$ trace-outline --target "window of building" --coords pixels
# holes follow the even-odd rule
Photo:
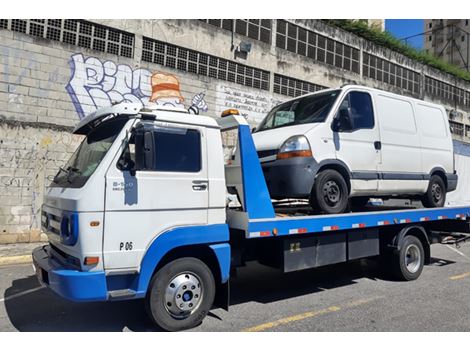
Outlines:
[[[463,35],[462,34],[461,39],[462,42],[465,41],[465,35]]]
[[[432,22],[429,22],[428,27],[431,28],[432,28]]]
[[[429,36],[428,37],[428,41],[432,41],[432,35],[431,35]]]
[[[271,40],[272,20],[268,19],[238,19],[234,20],[230,19],[201,19],[200,21],[213,25],[217,27],[232,31],[232,30],[236,33],[269,44]]]
[[[17,20],[13,19],[11,20],[0,20],[0,28],[9,29],[13,31],[24,33],[33,36],[56,41],[126,57],[133,57],[134,43],[134,35],[129,33],[83,20],[67,19],[33,19]]]
[[[464,90],[453,85],[433,78],[429,76],[425,76],[425,92],[431,96],[457,105],[470,107],[470,92]]]
[[[276,43],[276,47],[281,48],[300,55],[350,71],[359,73],[359,50],[353,47],[332,39],[328,38],[287,21],[283,20],[277,20]]]
[[[363,55],[363,75],[370,78],[407,90],[414,94],[419,94],[419,87],[420,75],[419,73],[393,63],[389,61],[364,52]]]
[[[305,81],[299,80],[294,78],[283,76],[278,74],[274,74],[274,93],[276,93],[288,96],[295,97],[327,88],[327,87]]]
[[[143,40],[142,59],[143,61],[156,63],[160,65],[213,78],[236,83],[246,86],[265,90],[269,90],[269,84],[270,76],[269,72],[217,57],[152,39],[144,36]]]
[[[469,21],[467,18],[465,21],[465,25],[468,26]]]
[[[449,121],[450,129],[452,133],[459,136],[463,136],[464,134],[464,125],[460,123],[453,121]]]

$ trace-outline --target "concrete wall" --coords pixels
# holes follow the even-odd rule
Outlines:
[[[276,21],[272,21],[271,44],[248,38],[197,20],[91,20],[97,23],[134,34],[133,57],[117,55],[39,37],[13,30],[6,20],[0,20],[0,243],[36,241],[40,238],[40,207],[44,190],[59,167],[64,164],[79,143],[80,138],[70,134],[71,128],[86,114],[115,101],[127,100],[147,103],[152,95],[152,75],[159,73],[155,80],[170,81],[179,85],[179,96],[167,97],[156,94],[155,103],[170,104],[217,117],[225,108],[236,107],[253,124],[259,122],[273,105],[291,97],[274,93],[274,73],[320,86],[333,87],[352,81],[405,94],[405,90],[365,77],[360,73],[337,68],[276,47]],[[264,90],[147,62],[142,59],[144,37],[150,38],[269,72],[269,86]],[[294,20],[297,25],[346,44],[396,63],[425,75],[430,75],[443,81],[456,83],[463,89],[470,91],[468,82],[455,81],[453,77],[431,69],[398,54],[372,44],[356,36],[315,20]],[[233,55],[232,42],[236,48],[242,40],[252,43],[251,52],[244,58]],[[469,108],[457,106],[462,123],[467,123]],[[428,100],[441,101],[425,94],[423,81],[417,96]],[[449,110],[456,108],[447,101],[442,101]]]

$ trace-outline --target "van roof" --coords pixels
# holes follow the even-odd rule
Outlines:
[[[301,98],[314,95],[319,94],[330,91],[339,90],[344,90],[352,88],[356,88],[366,90],[368,91],[381,92],[398,97],[405,97],[406,99],[413,100],[417,102],[425,103],[431,105],[442,107],[442,105],[431,102],[416,98],[400,94],[395,93],[380,89],[369,87],[363,85],[355,84],[346,84],[340,87],[328,88],[309,93],[286,100],[279,104],[278,105]]]

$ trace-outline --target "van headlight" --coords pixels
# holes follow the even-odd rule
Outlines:
[[[277,155],[277,159],[284,159],[296,157],[311,157],[312,153],[309,142],[306,137],[302,135],[297,135],[299,136],[294,136],[287,139],[282,145]]]

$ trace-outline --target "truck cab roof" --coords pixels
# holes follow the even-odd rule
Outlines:
[[[119,103],[108,107],[100,108],[80,121],[76,126],[73,131],[74,134],[86,135],[87,134],[103,122],[118,116],[135,116],[139,115],[144,116],[150,119],[179,123],[197,125],[209,127],[218,128],[218,124],[213,118],[200,115],[192,115],[187,110],[170,106],[162,106],[155,104],[146,105],[145,107],[138,103]]]

